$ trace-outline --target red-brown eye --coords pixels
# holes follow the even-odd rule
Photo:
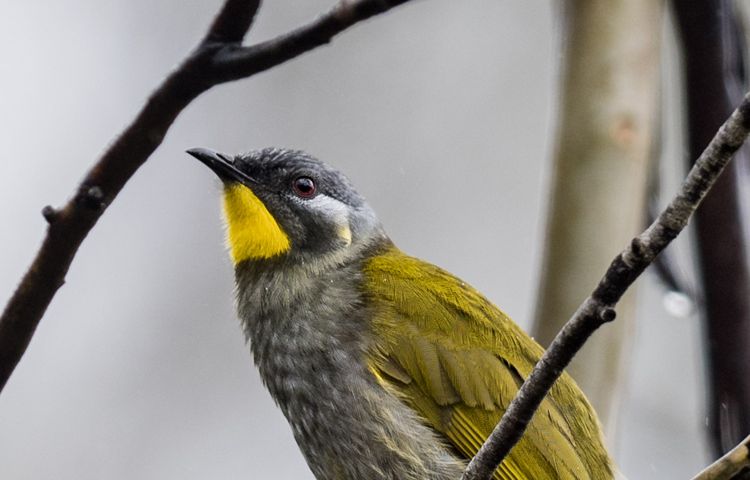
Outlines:
[[[311,178],[302,176],[295,179],[292,183],[293,190],[295,194],[301,198],[309,199],[316,195],[316,186],[314,182]]]

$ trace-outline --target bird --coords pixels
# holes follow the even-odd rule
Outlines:
[[[542,354],[544,349],[476,289],[443,269],[401,252],[389,237],[374,211],[342,173],[301,150],[266,148],[232,156],[202,147],[186,151],[211,169],[223,183],[222,202],[228,251],[234,268],[237,312],[263,383],[286,418],[312,473],[318,479],[458,480]],[[537,411],[520,441],[493,473],[494,480],[615,479],[618,472],[605,447],[599,422],[589,402],[571,377],[564,371]]]

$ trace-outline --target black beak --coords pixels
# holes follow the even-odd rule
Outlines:
[[[192,148],[185,152],[196,158],[210,168],[223,182],[237,182],[242,183],[249,187],[256,186],[258,182],[241,171],[236,167],[234,158],[228,155],[204,148]]]

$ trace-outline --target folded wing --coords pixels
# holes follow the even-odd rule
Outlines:
[[[430,264],[408,256],[393,248],[383,254],[375,256],[364,266],[366,291],[375,307],[373,327],[377,333],[378,342],[372,353],[370,368],[384,386],[421,414],[427,424],[442,435],[457,453],[467,459],[473,457],[499,420],[506,408],[542,353],[542,349],[504,314],[474,289],[450,274]],[[590,406],[571,378],[564,373],[536,413],[524,436],[496,471],[494,479],[605,479],[613,477],[612,466],[603,446],[598,422]]]

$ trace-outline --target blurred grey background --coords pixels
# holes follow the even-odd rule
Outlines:
[[[557,96],[558,30],[553,2],[537,0],[422,0],[348,30],[330,45],[250,79],[219,87],[203,95],[180,116],[162,146],[130,182],[82,246],[64,285],[46,314],[29,349],[0,398],[0,479],[201,479],[312,478],[284,420],[259,381],[233,311],[232,270],[223,245],[218,180],[183,151],[200,145],[232,152],[273,145],[305,149],[345,171],[373,205],[396,243],[404,250],[446,268],[471,282],[527,329],[533,311]],[[39,210],[46,204],[61,205],[96,157],[139,109],[149,92],[202,36],[221,1],[133,0],[3,0],[0,18],[0,149],[0,301],[4,304],[33,257],[46,227]],[[629,478],[688,478],[709,461],[705,452],[701,353],[696,318],[670,316],[663,307],[663,291],[650,277],[640,281],[640,317],[634,345],[633,369],[613,452]],[[333,0],[266,1],[248,40],[263,40],[308,21],[333,4]]]

